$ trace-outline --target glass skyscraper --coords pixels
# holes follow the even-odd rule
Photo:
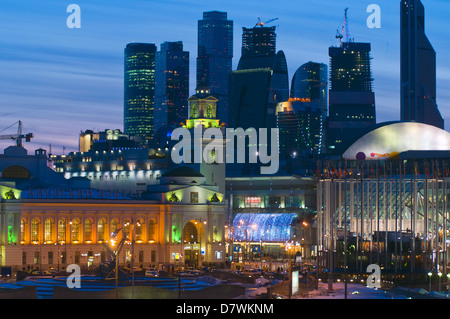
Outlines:
[[[180,40],[176,42],[165,42],[161,44],[160,50],[156,54],[156,82],[155,97],[154,126],[155,132],[164,125],[170,129],[180,126],[180,123],[185,123],[188,117],[189,80],[189,52],[183,50],[183,44]]]
[[[327,112],[327,98],[328,94],[327,90],[328,76],[328,68],[326,64],[313,62],[310,61],[300,66],[295,73],[292,79],[290,93],[290,98],[310,99],[312,101],[320,101],[324,106],[324,111]]]
[[[154,107],[155,85],[155,60],[156,48],[155,44],[141,43],[130,43],[125,47],[124,62],[124,133],[132,136],[136,136],[148,141],[153,138],[154,122]]]
[[[436,102],[436,53],[427,37],[425,33],[425,20],[424,7],[420,0],[402,0],[401,3],[401,108],[401,121],[411,121],[433,125],[440,128],[444,128],[444,121],[438,109]]]
[[[211,94],[218,99],[217,115],[220,120],[227,123],[228,117],[228,76],[232,69],[233,45],[233,21],[227,19],[227,12],[211,11],[203,13],[203,19],[198,21],[198,45],[197,68],[197,88],[204,88],[209,90]]]
[[[339,47],[329,47],[330,65],[329,114],[327,128],[327,152],[336,155],[342,155],[351,144],[371,127],[376,125],[375,95],[372,89],[371,59],[370,55],[371,47],[370,43],[343,42]]]
[[[301,156],[317,156],[324,153],[325,149],[325,137],[324,126],[327,114],[327,96],[328,68],[326,64],[312,62],[310,61],[300,66],[295,73],[292,79],[289,100],[278,104],[276,111],[277,123],[279,130],[280,152],[281,157],[285,158]]]
[[[241,127],[245,129],[252,127],[256,129],[263,128],[276,128],[276,105],[281,102],[287,101],[289,97],[289,82],[286,58],[283,51],[276,51],[276,38],[275,27],[256,26],[252,28],[243,28],[242,43],[242,55],[239,61],[237,69],[230,74],[229,81],[229,126],[235,128]]]

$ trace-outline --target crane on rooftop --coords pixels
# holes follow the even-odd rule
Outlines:
[[[267,24],[276,20],[278,20],[278,18],[274,18],[269,20],[265,22],[261,21],[260,17],[258,17],[258,21],[255,26],[256,27],[262,27],[266,24]]]
[[[350,37],[348,21],[348,8],[345,9],[344,17],[344,21],[341,27],[341,30],[338,29],[337,31],[336,38],[338,38],[340,40],[340,44],[344,43],[343,42],[344,34],[345,32],[346,42],[348,42],[350,41]]]
[[[24,138],[26,142],[30,142],[31,138],[34,138],[33,133],[23,134],[23,130],[22,123],[19,119],[19,121],[2,130],[1,132],[2,132],[11,127],[17,124],[18,124],[18,129],[17,134],[0,135],[0,140],[4,140],[9,139],[16,140],[16,145],[22,147],[23,145],[22,141]]]

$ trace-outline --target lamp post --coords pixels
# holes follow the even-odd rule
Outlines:
[[[438,274],[439,278],[439,294],[441,291],[441,278],[442,274],[439,270]]]
[[[292,247],[290,243],[286,243],[286,249],[288,253],[289,259],[289,274],[288,289],[289,299],[291,299],[292,291],[292,273],[291,256],[291,251]]]
[[[431,292],[431,281],[432,273],[430,272],[428,272],[429,280],[429,292]]]
[[[447,282],[446,286],[447,294],[449,290],[449,286],[450,274],[445,275],[447,276]]]

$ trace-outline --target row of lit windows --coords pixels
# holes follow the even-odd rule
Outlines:
[[[30,224],[30,243],[38,243],[42,241],[45,243],[65,243],[69,240],[69,243],[91,243],[96,241],[100,243],[108,240],[115,239],[106,233],[107,229],[107,225],[106,220],[102,218],[97,221],[96,230],[96,238],[94,238],[93,227],[95,227],[92,219],[86,219],[82,224],[79,219],[75,218],[67,223],[65,218],[60,218],[55,229],[53,219],[47,218],[44,223],[44,227],[43,238],[40,238],[40,220],[37,218],[33,218]],[[150,220],[147,229],[142,219],[138,219],[134,225],[133,231],[134,233],[134,239],[138,242],[145,240],[145,233],[147,232],[148,243],[155,242],[156,238],[156,223],[154,219]],[[109,234],[113,233],[117,230],[121,228],[123,233],[129,236],[131,228],[131,220],[126,219],[120,228],[119,223],[117,219],[112,219],[109,225]],[[21,223],[21,242],[25,244],[26,240],[27,225],[26,221],[22,218]],[[67,237],[67,230],[71,231],[68,239]]]

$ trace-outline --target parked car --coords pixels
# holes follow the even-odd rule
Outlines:
[[[145,276],[148,277],[158,277],[159,275],[158,271],[152,270],[148,269],[150,270],[146,270],[145,272]]]

